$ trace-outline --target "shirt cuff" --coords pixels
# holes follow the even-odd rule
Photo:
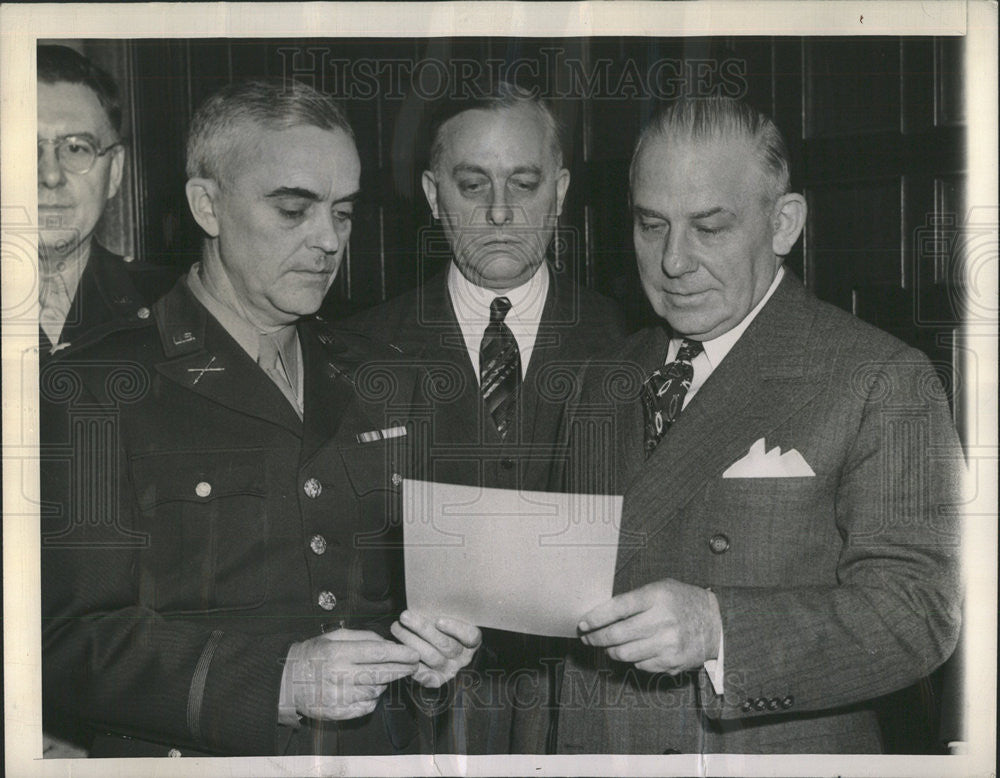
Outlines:
[[[724,696],[724,636],[720,634],[717,658],[712,660],[707,660],[703,666],[710,680],[715,693],[719,696]]]
[[[300,643],[294,643],[289,649],[284,666],[279,693],[278,708],[278,724],[296,728],[300,726],[302,716],[298,714],[294,699],[294,668],[300,660],[301,648]]]

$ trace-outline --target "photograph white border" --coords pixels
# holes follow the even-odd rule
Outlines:
[[[35,169],[25,154],[35,123],[35,45],[38,38],[266,38],[487,36],[534,37],[621,35],[678,37],[718,35],[958,35],[966,37],[965,83],[969,132],[967,202],[997,226],[997,4],[980,0],[931,2],[785,2],[408,3],[4,4],[0,9],[0,201],[2,264],[2,311],[36,316]],[[342,757],[41,760],[40,607],[38,509],[23,492],[38,480],[37,359],[29,354],[38,330],[5,326],[2,336],[3,422],[4,713],[6,773],[12,776],[203,776],[440,775],[834,775],[967,776],[995,774],[996,724],[997,546],[997,338],[996,327],[997,253],[968,264],[970,288],[984,308],[992,305],[992,322],[966,321],[962,333],[979,382],[963,386],[969,422],[970,487],[965,536],[968,741],[964,755],[946,757],[685,755],[661,756]]]

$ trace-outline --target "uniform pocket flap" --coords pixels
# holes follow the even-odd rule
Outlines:
[[[340,453],[349,480],[356,493],[360,496],[376,491],[394,491],[400,488],[403,479],[398,467],[401,460],[401,451],[405,438],[379,441],[340,449]]]
[[[266,496],[264,453],[261,449],[250,450],[190,451],[167,452],[143,455],[132,458],[131,467],[138,503],[143,510],[149,510],[158,505],[175,501],[182,501],[198,503],[239,495]]]

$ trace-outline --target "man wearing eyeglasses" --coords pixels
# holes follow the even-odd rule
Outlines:
[[[133,267],[130,259],[116,255],[94,240],[95,230],[109,201],[119,192],[126,155],[121,136],[122,113],[116,84],[106,72],[69,47],[42,45],[37,50],[39,284],[40,352],[41,356],[98,340],[113,329],[140,323],[150,315],[149,305],[169,288],[174,276],[161,268]]]

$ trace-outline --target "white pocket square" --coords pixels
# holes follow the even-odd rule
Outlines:
[[[774,478],[797,477],[814,477],[815,473],[797,450],[792,449],[782,454],[779,446],[767,451],[764,438],[760,438],[750,448],[748,453],[729,467],[723,474],[723,478]]]

